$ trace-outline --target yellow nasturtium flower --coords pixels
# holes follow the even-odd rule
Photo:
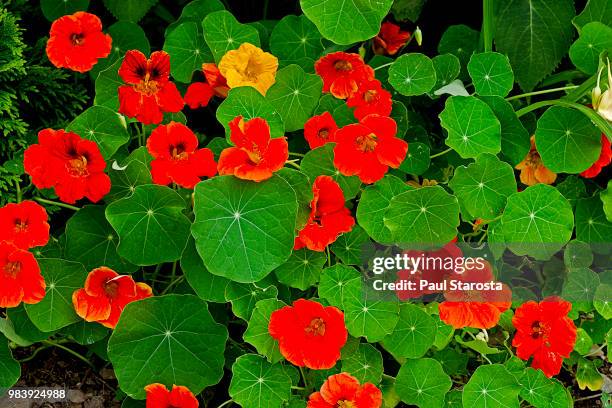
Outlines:
[[[251,86],[255,88],[264,96],[267,91],[275,82],[275,78],[278,67],[278,58],[249,43],[243,43],[238,49],[228,51],[222,58],[219,64],[219,69],[222,75],[226,78],[228,86],[232,88],[244,86]]]

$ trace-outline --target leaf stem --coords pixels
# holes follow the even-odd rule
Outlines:
[[[289,155],[292,156],[301,157],[305,157],[305,154],[298,153],[294,152],[289,152]]]
[[[79,211],[80,209],[81,208],[75,206],[64,203],[59,202],[45,199],[39,197],[35,197],[34,199],[39,202],[45,204],[52,205],[68,209],[75,211]]]
[[[307,378],[305,374],[304,369],[303,367],[298,367],[304,384],[305,389],[307,390],[310,388],[308,383]]]
[[[223,407],[228,406],[234,402],[233,399],[229,399],[231,400],[226,401],[220,405],[219,404],[218,408],[222,408]]]
[[[379,66],[375,68],[374,67],[374,71],[376,71],[387,67],[393,64],[394,62],[395,61],[391,62],[390,62]]]
[[[299,170],[301,170],[301,166],[296,163],[292,161],[287,161],[286,164],[288,164],[298,169]]]
[[[484,52],[491,52],[493,45],[494,19],[494,4],[493,0],[483,0],[483,32]]]
[[[17,180],[15,184],[16,186],[16,199],[17,203],[21,203],[22,199],[22,192],[20,184],[20,180]]]
[[[445,150],[430,156],[430,159],[436,158],[446,154],[452,151],[452,148],[449,148]]]
[[[557,92],[568,90],[570,90],[580,87],[577,85],[572,85],[568,86],[562,87],[540,90],[541,91],[535,91],[522,94],[513,96],[506,98],[507,101],[509,101],[523,98],[531,96],[539,95]]]
[[[56,342],[49,340],[43,340],[41,343],[52,347],[56,347],[61,349],[72,355],[82,361],[88,365],[92,368],[95,369],[95,368],[94,364],[85,357],[75,351]]]

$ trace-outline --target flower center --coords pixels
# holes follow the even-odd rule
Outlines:
[[[326,326],[324,320],[321,318],[314,318],[310,323],[305,329],[305,333],[315,336],[322,336],[324,335],[326,330]]]
[[[17,274],[20,272],[21,268],[21,263],[17,262],[9,262],[4,266],[4,270],[7,275],[12,278],[16,278]]]
[[[28,224],[26,220],[16,219],[14,223],[14,231],[20,233],[18,232],[23,232],[27,230],[28,226]]]
[[[539,321],[535,321],[532,325],[532,332],[531,337],[534,339],[539,339],[545,336],[546,334],[546,327],[543,323]]]
[[[336,407],[337,408],[355,408],[356,406],[354,403],[354,402],[346,400],[341,400],[337,402]]]
[[[67,165],[70,175],[77,177],[82,177],[88,175],[88,171],[87,167],[88,163],[86,156],[77,156],[79,157],[69,160]]]
[[[117,296],[119,284],[112,280],[110,280],[103,284],[103,286],[104,290],[108,297],[113,298]]]
[[[134,86],[134,88],[137,92],[142,93],[148,96],[158,93],[159,87],[158,82],[152,79],[151,78],[151,74],[147,72],[144,77],[142,81]]]
[[[327,140],[329,136],[329,132],[330,133],[328,128],[323,128],[318,131],[318,137],[322,139]]]
[[[370,134],[362,136],[357,137],[356,142],[357,148],[363,152],[370,152],[374,151],[377,145],[377,136],[371,132]]]
[[[531,167],[536,167],[540,166],[542,162],[541,157],[538,152],[538,151],[534,149],[534,150],[530,151],[526,159],[526,164]]]
[[[189,154],[185,151],[183,146],[179,145],[177,146],[173,146],[172,149],[171,154],[173,159],[176,160],[184,160],[188,158]]]
[[[84,42],[84,35],[81,33],[74,33],[76,34],[72,34],[70,38],[73,46],[79,46],[83,44]]]
[[[345,60],[339,60],[334,63],[334,67],[337,71],[346,72],[352,70],[352,64],[349,62]]]
[[[375,102],[378,95],[378,91],[374,90],[369,90],[365,92],[364,97],[365,102],[370,103]]]

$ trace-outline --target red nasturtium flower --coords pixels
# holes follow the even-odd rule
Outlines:
[[[147,397],[146,400],[146,408],[198,408],[199,404],[195,396],[187,387],[174,385],[173,386],[171,391],[161,384],[155,383],[145,387]]]
[[[214,91],[212,87],[208,84],[204,82],[197,82],[190,84],[185,94],[184,99],[185,103],[192,109],[196,109],[200,107],[206,107],[214,95]]]
[[[151,163],[151,172],[154,184],[167,185],[173,182],[185,188],[192,189],[204,177],[213,177],[217,171],[217,165],[214,160],[214,156],[211,150],[206,148],[198,149],[198,140],[196,135],[185,125],[175,122],[171,122],[167,125],[158,126],[151,134],[147,141],[147,149],[154,159]]]
[[[27,148],[24,154],[24,169],[32,178],[33,184],[38,188],[42,189],[54,187],[56,193],[63,202],[74,203],[84,197],[88,198],[93,202],[99,201],[110,191],[111,185],[110,178],[104,172],[106,164],[98,146],[95,142],[84,139],[75,133],[59,130],[45,129],[38,133],[39,144],[34,144]]]
[[[572,307],[571,303],[557,297],[545,298],[540,304],[533,301],[526,302],[516,309],[512,322],[517,331],[511,344],[516,348],[517,356],[526,361],[533,355],[532,367],[543,371],[546,376],[551,377],[559,373],[562,365],[563,359],[569,357],[574,347],[576,340],[576,327],[574,323],[567,315]]]
[[[274,173],[282,168],[288,158],[288,144],[285,137],[277,138],[271,138],[269,125],[263,118],[255,118],[245,122],[242,116],[238,116],[229,123],[230,131],[230,139],[236,147],[225,148],[220,155],[218,165],[219,175],[233,175],[241,179],[259,182],[270,178]]]
[[[111,49],[112,40],[109,35],[102,32],[102,23],[96,15],[80,11],[71,15],[67,15],[59,18],[53,22],[46,47],[46,53],[51,63],[58,68],[67,68],[81,73],[89,71],[100,59],[109,56]]]
[[[311,209],[308,221],[300,232],[295,240],[295,249],[300,249],[306,247],[311,250],[321,252],[330,244],[336,241],[339,235],[343,233],[350,232],[355,223],[354,219],[351,215],[349,209],[345,207],[345,200],[341,186],[329,176],[324,175],[316,177],[312,187],[313,198],[310,204]]]
[[[354,116],[359,120],[370,114],[377,114],[383,116],[389,116],[392,110],[392,98],[391,93],[382,88],[381,82],[377,80],[373,80],[362,83],[357,92],[347,100],[347,106],[355,108],[354,112]]]
[[[382,392],[375,385],[368,383],[361,385],[356,378],[347,373],[340,373],[330,376],[324,383],[319,391],[310,395],[307,408],[380,408],[382,405]]]
[[[336,145],[334,149],[334,164],[341,174],[348,176],[357,175],[361,181],[367,184],[373,183],[381,179],[386,173],[389,167],[398,168],[406,156],[408,149],[408,143],[397,137],[397,126],[395,121],[391,118],[378,115],[368,115],[357,124],[350,124],[338,130],[336,134]]]
[[[332,115],[327,111],[321,114],[312,117],[304,124],[304,136],[311,149],[314,149],[330,142],[335,142],[335,135],[338,128],[336,123]]]
[[[384,22],[378,35],[373,39],[372,47],[375,54],[382,55],[386,54],[391,55],[395,55],[407,42],[410,38],[410,33],[406,31],[402,31],[399,25],[389,22]]]
[[[79,289],[73,293],[72,299],[75,310],[80,317],[89,322],[97,322],[109,328],[115,327],[125,306],[131,302],[152,296],[152,289],[146,283],[136,283],[131,276],[121,275],[106,267],[100,267],[90,272],[85,282],[84,288]]]
[[[345,99],[350,97],[357,92],[361,83],[374,79],[374,71],[369,65],[365,64],[362,58],[357,54],[341,52],[335,52],[327,55],[318,60],[315,65],[315,69],[317,73],[323,80],[323,92],[329,92],[338,99]]]
[[[8,242],[0,242],[0,308],[9,308],[16,307],[22,302],[29,304],[35,304],[39,302],[44,298],[46,285],[44,279],[41,274],[39,266],[33,254],[24,249],[20,249],[12,243]]]
[[[45,208],[32,201],[24,201],[18,204],[10,203],[0,209],[0,241],[11,242],[21,249],[29,249],[34,247],[46,245],[49,239],[49,231],[48,216]]]
[[[605,134],[602,134],[601,139],[602,147],[600,155],[597,161],[590,167],[586,170],[579,174],[586,178],[593,178],[597,176],[602,170],[602,169],[610,164],[612,160],[612,151],[611,144],[608,138]]]
[[[501,314],[511,307],[512,294],[509,288],[502,284],[502,290],[477,290],[465,290],[447,291],[443,294],[446,300],[439,305],[439,311],[440,319],[447,324],[457,329],[467,327],[482,329],[487,329],[496,326],[499,321]],[[465,270],[463,274],[454,277],[465,283],[486,283],[495,281],[489,262],[485,262],[485,266],[482,270],[475,266]]]
[[[221,73],[217,65],[213,63],[203,63],[202,66],[202,70],[206,79],[207,83],[213,88],[215,96],[223,98],[226,98],[228,94],[230,89],[227,83],[226,79]]]
[[[346,343],[348,334],[344,322],[344,315],[342,311],[332,306],[325,307],[319,303],[311,300],[297,299],[292,306],[287,306],[272,312],[268,328],[270,335],[279,342],[280,352],[288,361],[297,366],[315,369],[328,369],[334,366],[340,357],[340,350]]]
[[[135,50],[130,50],[126,54],[119,71],[119,75],[127,85],[120,86],[118,90],[120,103],[119,112],[129,117],[135,118],[144,124],[156,124],[162,121],[164,112],[178,113],[184,106],[184,102],[175,84],[169,80],[170,72],[170,57],[165,51],[159,51],[153,52],[148,60],[142,52]]]

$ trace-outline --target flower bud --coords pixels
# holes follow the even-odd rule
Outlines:
[[[413,35],[418,45],[421,46],[422,44],[422,33],[421,29],[417,26],[415,31],[414,31]]]

